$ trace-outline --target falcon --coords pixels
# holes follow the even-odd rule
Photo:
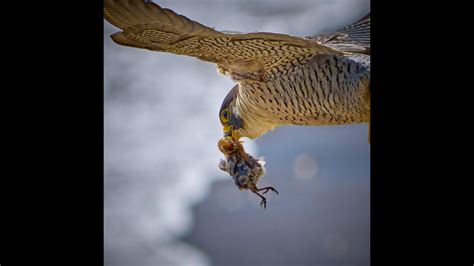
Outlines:
[[[265,32],[241,33],[218,31],[178,14],[155,3],[141,0],[104,0],[104,16],[106,20],[122,30],[111,35],[112,40],[119,45],[189,56],[205,61],[215,63],[219,72],[230,77],[236,84],[229,92],[223,101],[219,114],[220,121],[223,127],[223,137],[218,143],[219,150],[224,153],[226,159],[220,162],[219,167],[231,175],[239,189],[249,189],[262,198],[261,205],[266,208],[266,200],[260,192],[277,191],[272,187],[258,188],[256,184],[265,171],[263,160],[251,156],[244,151],[240,138],[246,137],[254,139],[279,126],[286,125],[304,125],[308,126],[349,124],[356,123],[370,123],[370,14],[347,26],[333,32],[323,33],[305,37],[299,37],[282,34]]]

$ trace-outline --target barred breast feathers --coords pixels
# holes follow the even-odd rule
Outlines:
[[[258,82],[251,80],[242,80],[238,82],[240,88],[236,103],[239,115],[243,117],[246,124],[245,129],[249,137],[255,138],[278,126],[285,125],[330,125],[360,123],[367,122],[370,111],[370,97],[369,92],[370,68],[362,63],[353,60],[349,57],[329,55],[318,55],[313,58],[306,65],[296,68],[289,74],[267,82]]]

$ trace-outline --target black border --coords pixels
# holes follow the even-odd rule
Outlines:
[[[455,265],[465,251],[465,241],[459,241],[457,237],[466,235],[466,230],[454,210],[460,209],[461,201],[451,202],[460,192],[458,171],[461,161],[456,158],[457,152],[444,150],[451,147],[465,147],[466,138],[461,137],[458,125],[462,125],[466,122],[458,121],[466,105],[461,103],[460,89],[466,87],[457,84],[463,68],[454,59],[465,61],[464,56],[456,57],[460,42],[442,36],[462,36],[454,32],[462,24],[450,25],[455,19],[448,15],[463,16],[458,10],[454,11],[446,2],[414,2],[406,3],[379,1],[372,1],[371,70],[371,132],[372,136],[371,149],[371,265]]]
[[[5,93],[2,98],[4,113],[9,121],[4,123],[3,131],[10,136],[3,139],[8,150],[5,154],[9,158],[3,165],[11,170],[3,175],[2,196],[3,207],[8,209],[8,213],[1,216],[9,225],[2,225],[2,255],[9,257],[0,259],[1,265],[103,265],[103,67],[103,1],[64,1],[56,2],[40,1],[19,2],[13,7],[4,7],[5,15],[12,15],[5,27],[2,42],[11,46],[3,49],[4,58],[8,57],[9,61],[4,63]]]
[[[3,131],[10,136],[3,138],[8,150],[5,165],[12,172],[4,175],[2,189],[2,207],[10,209],[1,219],[11,223],[2,227],[2,254],[10,257],[11,263],[1,260],[4,265],[28,265],[24,261],[52,265],[103,265],[103,23],[103,1],[65,1],[53,3],[32,1],[27,3],[19,2],[17,7],[4,7],[17,17],[3,28],[4,43],[11,46],[3,50],[5,57],[11,55],[10,61],[3,62],[6,67],[3,102],[5,121]],[[442,65],[443,58],[459,56],[460,46],[450,48],[446,34],[440,25],[447,25],[445,5],[438,12],[431,1],[417,8],[413,4],[372,0],[371,6],[372,33],[371,62],[371,138],[371,265],[428,265],[446,261],[445,265],[454,265],[453,260],[458,258],[465,244],[455,240],[450,236],[466,234],[458,229],[458,219],[453,226],[453,208],[458,206],[447,201],[454,189],[453,173],[442,170],[451,154],[440,151],[441,142],[454,146],[462,147],[450,133],[456,123],[444,110],[452,109],[461,111],[457,101],[461,96],[454,82],[458,65],[453,63]],[[456,27],[450,27],[450,36],[457,36],[451,31]]]

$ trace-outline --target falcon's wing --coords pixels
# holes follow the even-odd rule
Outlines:
[[[244,79],[250,79],[262,81],[270,80],[275,77],[287,73],[296,67],[306,63],[316,54],[337,54],[341,52],[307,39],[280,34],[264,33],[227,34],[210,28],[191,20],[168,9],[163,8],[152,2],[146,2],[142,0],[104,0],[104,13],[105,19],[122,30],[110,36],[116,43],[127,46],[196,57],[202,60],[216,63],[221,72],[230,76],[235,80]]]
[[[364,17],[356,22],[334,32],[328,33],[324,33],[306,37],[308,39],[316,41],[320,44],[325,45],[331,47],[340,51],[358,53],[366,54],[370,55],[370,13]]]

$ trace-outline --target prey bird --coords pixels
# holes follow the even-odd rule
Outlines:
[[[266,207],[266,200],[258,191],[277,191],[271,187],[260,189],[255,184],[264,173],[263,162],[245,153],[239,140],[242,136],[254,139],[281,125],[333,125],[357,123],[370,123],[370,14],[347,26],[333,32],[301,37],[266,32],[240,33],[221,32],[201,24],[152,2],[140,0],[104,0],[104,15],[106,20],[122,30],[110,36],[112,40],[120,45],[195,57],[204,61],[215,63],[219,72],[230,77],[236,84],[224,99],[219,112],[220,121],[223,127],[223,138],[219,142],[219,148],[226,156],[227,161],[221,161],[219,167],[230,174],[240,189],[249,189],[262,198],[262,206]]]

